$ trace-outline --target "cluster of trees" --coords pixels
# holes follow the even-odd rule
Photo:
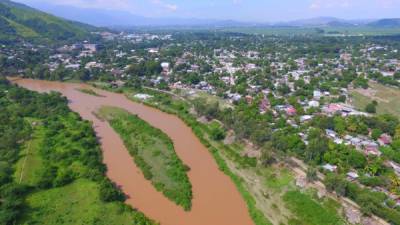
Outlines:
[[[364,188],[359,187],[358,185],[350,182],[346,180],[344,176],[340,175],[333,174],[329,174],[326,178],[324,182],[326,186],[329,191],[335,191],[335,193],[339,195],[348,197],[353,200],[361,206],[362,212],[368,215],[374,214],[380,217],[385,219],[389,222],[393,224],[400,224],[400,214],[397,210],[392,208],[395,204],[395,202],[387,198],[387,197],[384,193],[372,191]]]
[[[10,85],[4,78],[0,78],[0,134],[0,224],[13,224],[23,214],[24,202],[24,197],[33,191],[63,186],[79,179],[89,179],[97,183],[100,188],[101,199],[105,201],[123,201],[125,197],[105,175],[105,167],[102,163],[101,152],[94,132],[89,123],[81,120],[79,116],[69,110],[66,99],[55,93],[45,94],[39,94]],[[14,164],[21,158],[19,153],[25,142],[33,138],[31,134],[35,131],[35,126],[41,126],[45,133],[44,143],[40,146],[39,155],[43,162],[42,168],[36,174],[38,182],[29,186],[17,183],[13,178]],[[33,124],[25,118],[34,118],[38,123]]]
[[[197,113],[210,119],[218,119],[223,122],[225,127],[233,129],[238,137],[249,139],[262,148],[261,162],[266,165],[274,161],[272,155],[281,155],[294,154],[312,166],[316,166],[326,163],[337,165],[339,175],[334,179],[329,175],[326,182],[329,190],[333,190],[342,195],[350,197],[361,205],[365,213],[373,213],[394,223],[399,224],[400,214],[385,194],[372,192],[347,181],[343,175],[352,170],[360,171],[361,176],[359,180],[362,184],[372,187],[380,186],[391,190],[398,191],[397,179],[393,180],[393,171],[386,167],[384,163],[385,157],[398,162],[400,162],[400,134],[399,121],[396,117],[389,115],[382,115],[371,117],[354,116],[344,117],[338,115],[331,117],[320,115],[315,116],[313,120],[298,129],[288,125],[283,117],[275,117],[267,113],[263,115],[259,114],[258,104],[249,104],[244,101],[238,103],[234,109],[222,109],[215,105],[209,104],[204,100],[196,100],[194,105]],[[342,135],[350,134],[356,136],[360,134],[369,136],[376,141],[384,132],[395,137],[392,144],[381,149],[384,157],[367,156],[350,146],[336,144],[325,136],[325,129],[331,129]],[[306,146],[298,134],[302,130],[306,130],[308,144]],[[315,172],[309,171],[311,180],[315,176]],[[389,203],[389,208],[383,205]],[[370,176],[363,176],[366,172]]]
[[[135,76],[143,77],[145,76],[150,77],[154,75],[158,75],[161,73],[162,69],[160,62],[153,60],[145,60],[147,61],[142,61],[136,64],[132,64],[127,71],[127,73],[132,75]]]

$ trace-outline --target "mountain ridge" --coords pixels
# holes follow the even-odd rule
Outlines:
[[[83,39],[86,37],[90,36],[89,29],[93,28],[92,26],[81,24],[80,22],[76,22],[65,20],[23,4],[14,2],[7,0],[0,0],[0,37],[1,42],[7,42],[20,40],[63,41],[74,39]]]
[[[113,27],[158,26],[209,26],[214,27],[233,26],[255,26],[278,27],[345,27],[367,26],[378,27],[382,24],[377,22],[381,19],[344,19],[333,17],[318,17],[288,21],[269,23],[271,22],[247,22],[231,20],[206,19],[188,18],[168,18],[170,17],[159,18],[147,17],[134,14],[129,12],[114,10],[92,9],[69,6],[40,2],[36,2],[30,4],[30,5],[43,11],[58,15],[59,16],[66,19],[73,19],[96,26]]]

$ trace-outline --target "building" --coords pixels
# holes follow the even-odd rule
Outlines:
[[[353,181],[359,178],[359,176],[357,172],[348,172],[347,174],[347,178],[351,181]]]
[[[323,169],[328,171],[331,172],[335,172],[337,170],[337,166],[336,165],[326,164],[322,166]]]
[[[318,101],[312,100],[313,101],[309,101],[308,106],[311,107],[317,108],[321,105],[320,104]]]
[[[382,146],[388,145],[392,143],[392,137],[390,135],[386,134],[382,134],[378,140],[378,143]]]
[[[289,107],[286,107],[285,111],[288,116],[295,116],[297,114],[297,110],[292,106],[287,106]]]
[[[133,96],[138,99],[144,101],[142,100],[147,100],[151,98],[152,98],[152,96],[147,94],[137,94]]]

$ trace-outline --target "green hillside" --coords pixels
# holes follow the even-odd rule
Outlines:
[[[89,36],[88,25],[83,25],[62,19],[29,7],[25,5],[6,0],[0,0],[0,42],[7,42],[19,40],[37,40],[58,41],[62,41],[74,39],[82,39]]]

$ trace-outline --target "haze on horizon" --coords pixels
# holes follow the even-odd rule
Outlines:
[[[281,0],[277,1],[267,0],[111,0],[48,0],[14,0],[26,4],[38,4],[43,3],[57,5],[64,5],[81,8],[87,8],[117,10],[148,17],[166,17],[189,18],[230,20],[259,22],[275,22],[325,16],[347,19],[361,19],[392,18],[399,17],[400,5],[400,0]]]

